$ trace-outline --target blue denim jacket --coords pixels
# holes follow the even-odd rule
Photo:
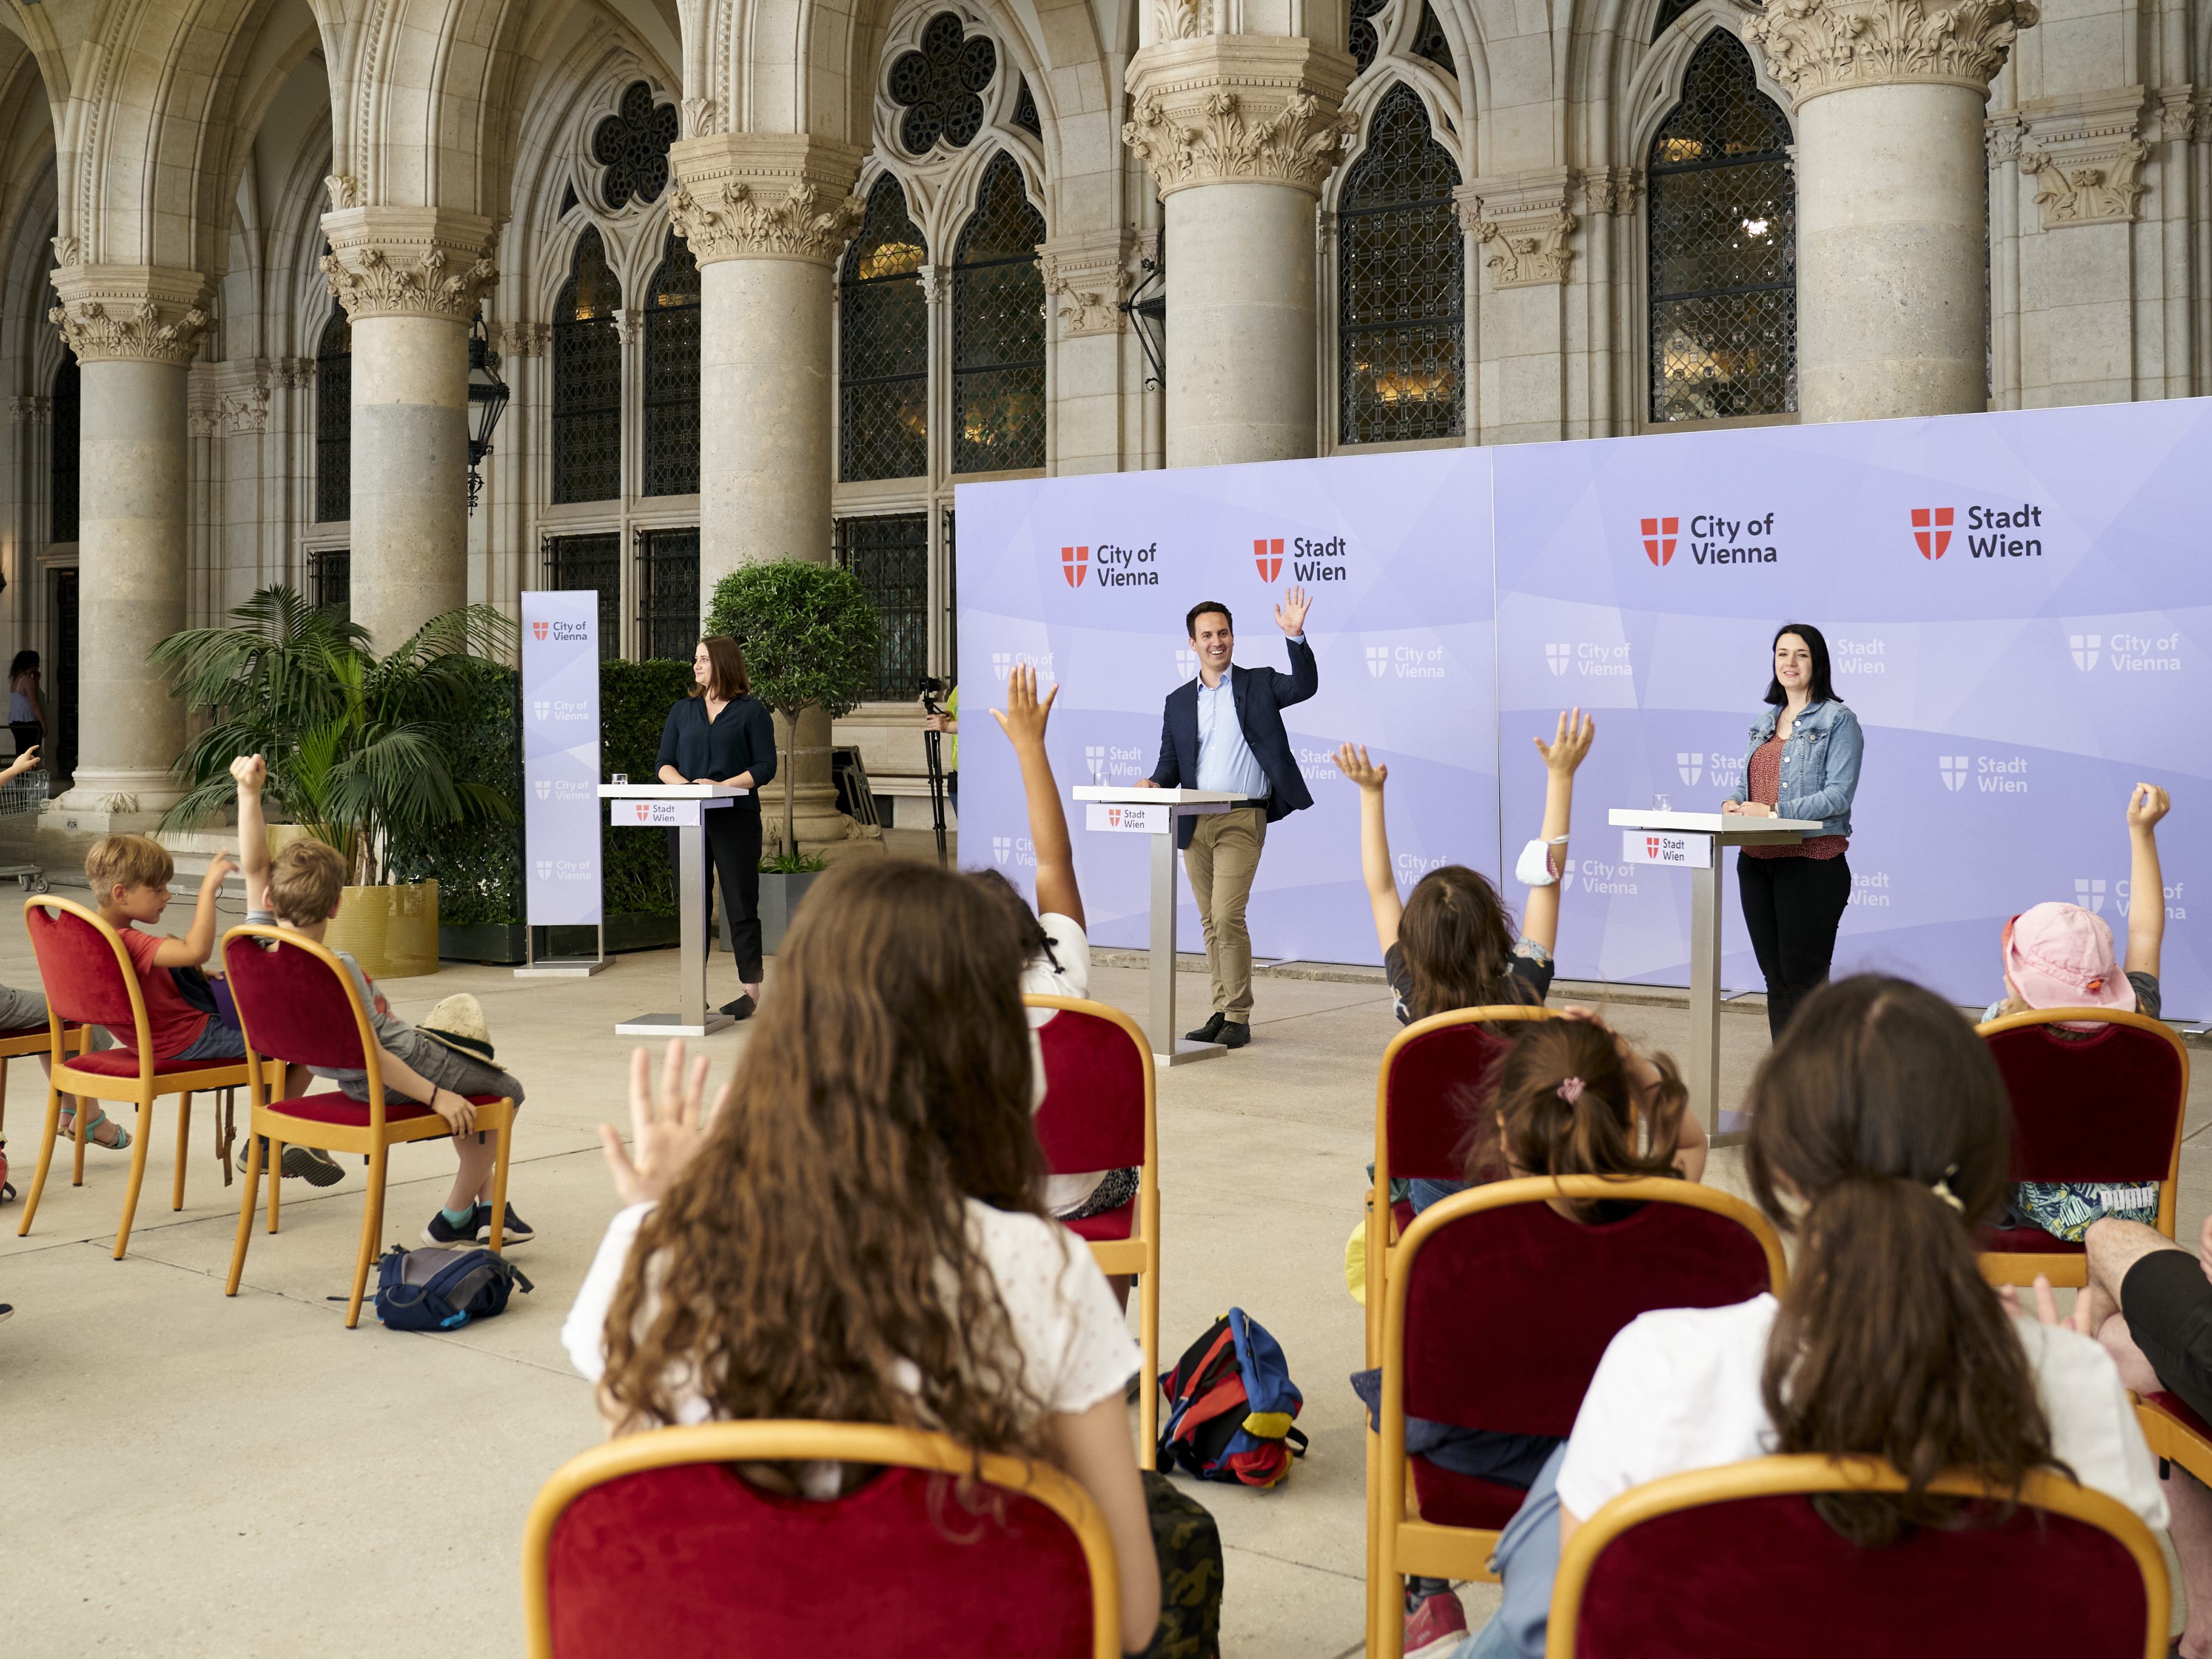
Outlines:
[[[1847,836],[1852,831],[1850,813],[1863,754],[1863,738],[1855,714],[1838,700],[1811,703],[1797,718],[1784,748],[1777,815],[1783,817],[1821,820],[1823,836]],[[1728,799],[1739,804],[1747,799],[1749,757],[1773,736],[1781,710],[1770,706],[1750,727],[1743,780]]]

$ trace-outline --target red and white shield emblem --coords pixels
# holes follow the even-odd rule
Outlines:
[[[1923,557],[1931,561],[1941,559],[1948,550],[1954,521],[1954,508],[1946,507],[1932,508],[1912,508],[1910,513],[1916,542]]]
[[[1115,807],[1109,807],[1108,812],[1109,826],[1118,828],[1121,818],[1121,809]]]
[[[1647,837],[1647,855],[1655,860],[1658,857],[1660,848],[1660,841],[1656,836]]]
[[[544,641],[548,637],[550,628],[549,623],[543,621],[536,621],[531,625],[536,640]]]
[[[1284,539],[1279,538],[1255,538],[1253,544],[1255,565],[1262,580],[1273,584],[1279,576],[1284,559]]]
[[[1678,517],[1644,517],[1640,526],[1644,547],[1648,558],[1654,566],[1664,568],[1674,555],[1680,520]]]
[[[1089,548],[1085,546],[1064,546],[1060,550],[1064,578],[1070,587],[1079,587],[1083,585],[1087,571]]]

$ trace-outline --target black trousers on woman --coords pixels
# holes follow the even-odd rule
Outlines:
[[[1850,876],[1845,855],[1824,860],[1796,856],[1758,860],[1738,853],[1739,887],[1744,917],[1765,983],[1771,1037],[1778,1038],[1801,1000],[1828,977],[1837,933],[1850,891]]]
[[[41,744],[44,740],[43,726],[37,721],[10,722],[10,730],[14,739],[15,753],[21,755],[34,745]]]
[[[713,890],[719,877],[727,944],[736,957],[740,981],[748,985],[760,982],[763,972],[763,933],[759,915],[759,862],[763,847],[763,823],[758,811],[736,804],[726,807],[709,808],[703,811],[705,925],[711,933],[713,919]],[[668,830],[671,869],[680,873],[680,831]]]

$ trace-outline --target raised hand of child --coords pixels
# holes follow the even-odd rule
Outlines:
[[[1056,683],[1041,701],[1038,696],[1036,669],[1030,665],[1016,665],[1009,671],[1006,690],[1008,708],[1005,710],[991,709],[992,715],[1017,747],[1042,745],[1051,708],[1060,688]]]
[[[2170,798],[2167,790],[2140,781],[2131,792],[2127,813],[2127,820],[2130,830],[2148,830],[2155,826],[2170,811]]]
[[[647,1052],[641,1045],[633,1050],[630,1095],[632,1135],[628,1147],[611,1123],[599,1126],[603,1151],[619,1196],[626,1206],[659,1200],[702,1147],[708,1115],[702,1109],[709,1063],[703,1054],[694,1060],[686,1074],[684,1042],[672,1040],[665,1052],[658,1095],[652,1086]],[[726,1085],[716,1103],[717,1111],[726,1103],[732,1089]]]
[[[1548,769],[1553,773],[1571,775],[1587,756],[1595,736],[1595,720],[1577,709],[1559,714],[1553,741],[1547,744],[1540,735],[1532,739],[1543,757]]]
[[[231,874],[235,872],[240,867],[238,858],[234,854],[226,850],[217,854],[211,859],[203,884],[204,889],[217,888]]]
[[[258,753],[234,758],[229,768],[230,774],[240,788],[252,793],[258,794],[264,785],[267,770],[266,762],[263,756]]]
[[[1335,763],[1342,775],[1363,789],[1379,790],[1384,787],[1388,775],[1387,765],[1370,762],[1365,746],[1346,742],[1340,745],[1335,757]]]
[[[18,754],[3,772],[0,772],[0,781],[6,781],[39,765],[39,746],[33,745]]]

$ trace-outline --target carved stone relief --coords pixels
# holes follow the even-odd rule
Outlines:
[[[1864,86],[1918,82],[1985,88],[2004,64],[2018,30],[2035,25],[2041,14],[2032,0],[1964,0],[1947,8],[1928,0],[1768,0],[1763,10],[1745,21],[1743,38],[1762,49],[1772,77],[1792,93],[1798,106],[1820,94]]]

